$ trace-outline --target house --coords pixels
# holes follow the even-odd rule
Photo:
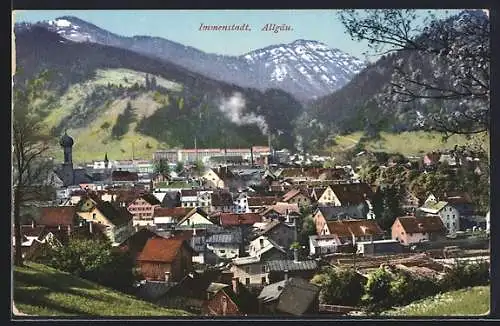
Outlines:
[[[267,238],[272,240],[282,247],[288,250],[293,242],[296,241],[297,236],[295,227],[277,220],[273,220],[267,222],[263,227],[258,230],[257,236],[266,236]]]
[[[313,188],[311,195],[311,196],[315,202],[316,201],[318,205],[326,206],[329,205],[333,205],[337,204],[337,206],[340,206],[340,202],[338,198],[336,198],[335,194],[332,189],[332,188],[328,186],[326,187]]]
[[[280,200],[277,196],[251,196],[253,197],[248,197],[248,208],[250,212],[255,213],[275,204]]]
[[[373,220],[341,220],[339,221],[328,221],[322,231],[320,235],[335,235],[338,244],[343,244],[347,243],[354,244],[361,241],[369,241],[381,239],[384,233],[378,224]]]
[[[198,201],[197,203],[197,207],[200,207],[207,211],[209,211],[212,205],[212,201],[211,197],[212,191],[201,191],[201,190],[197,192]]]
[[[155,208],[160,207],[160,202],[154,195],[147,193],[140,195],[130,203],[127,207],[128,211],[133,215],[133,224],[141,226],[149,226],[153,225],[153,213]]]
[[[449,192],[444,194],[443,200],[447,202],[456,209],[461,217],[469,217],[473,216],[475,212],[475,208],[471,198],[469,194],[465,192]]]
[[[137,263],[140,269],[140,273],[144,279],[154,281],[177,282],[187,275],[192,269],[192,253],[193,251],[186,241],[182,239],[150,238],[146,243],[141,253],[137,258]]]
[[[58,206],[56,207],[41,207],[39,211],[39,217],[36,223],[41,226],[44,226],[47,231],[67,230],[71,231],[77,224],[79,220],[76,211],[76,207],[72,206]]]
[[[133,220],[132,214],[124,207],[117,207],[109,202],[100,201],[90,209],[77,212],[78,216],[82,219],[88,222],[93,222],[105,225],[106,229],[106,234],[114,246],[117,246],[134,233]]]
[[[164,208],[170,208],[177,207],[181,206],[180,197],[180,192],[178,191],[155,191],[152,193],[160,202],[160,206]]]
[[[224,191],[219,191],[221,192],[214,191],[211,196],[211,207],[210,212],[234,212],[235,210],[235,206],[231,193]]]
[[[436,203],[432,201],[427,201],[424,205],[418,208],[415,215],[419,217],[422,216],[428,216],[435,215],[440,217],[447,230],[448,234],[454,234],[460,230],[460,215],[457,209],[445,201],[439,201]]]
[[[170,229],[174,227],[180,221],[190,212],[191,212],[192,208],[183,207],[165,208],[159,207],[155,207],[153,214],[153,224],[159,229]]]
[[[237,278],[233,278],[231,285],[220,283],[211,283],[207,289],[208,298],[203,307],[203,315],[210,316],[241,316],[254,315],[258,313],[258,298],[242,285]]]
[[[361,203],[361,204],[349,206],[319,206],[313,216],[313,220],[315,224],[317,234],[321,234],[321,232],[325,226],[328,221],[333,221],[351,219],[366,219],[370,211],[369,207],[365,204]]]
[[[446,229],[439,216],[418,217],[412,216],[406,216],[404,217],[398,217],[391,227],[392,239],[399,241],[402,244],[406,246],[424,241],[434,241],[442,239],[446,233]]]
[[[357,242],[357,253],[367,256],[394,254],[399,254],[403,252],[403,247],[398,240],[391,239],[382,240],[366,241]]]
[[[307,192],[301,189],[293,189],[289,191],[282,197],[281,202],[282,202],[290,204],[298,204],[299,207],[303,207],[310,206],[311,204],[311,200],[308,195]]]
[[[218,260],[229,260],[238,257],[240,253],[242,242],[243,241],[241,231],[237,229],[233,230],[229,230],[222,232],[213,233],[206,236],[205,241],[207,249],[209,250],[217,256]]]
[[[125,252],[129,252],[130,255],[136,259],[143,249],[148,240],[152,238],[158,237],[158,235],[153,231],[146,228],[142,228],[130,236],[119,245],[119,249]]]
[[[247,194],[242,192],[243,193],[238,194],[234,201],[235,211],[235,213],[249,213],[250,211],[248,204],[248,198]]]
[[[300,260],[297,255],[296,259],[278,260],[272,260],[265,262],[266,268],[268,272],[269,283],[281,281],[290,277],[297,277],[308,280],[311,280],[315,274],[319,271],[319,265],[317,261],[312,259],[308,260]]]
[[[177,224],[176,227],[185,228],[203,228],[207,226],[210,226],[214,224],[208,217],[208,215],[203,209],[199,208],[192,208],[190,212],[183,217]]]
[[[319,256],[325,254],[333,253],[337,252],[337,245],[338,247],[337,238],[335,235],[310,235],[309,238],[309,254],[312,256]]]
[[[258,297],[259,301],[261,302],[260,311],[263,314],[288,315],[300,316],[318,314],[319,312],[319,296],[320,288],[304,279],[295,277],[286,279],[282,281],[271,284],[264,287]]]
[[[373,192],[371,187],[366,183],[341,183],[337,184],[330,184],[329,186],[335,195],[333,200],[334,206],[348,206],[361,204],[371,200],[373,197]]]
[[[236,177],[227,166],[226,167],[210,168],[206,170],[202,176],[203,181],[204,180],[206,185],[210,188],[217,188],[222,189],[229,188],[232,182]]]
[[[32,256],[33,252],[36,251],[40,244],[46,244],[52,246],[59,246],[62,244],[53,233],[47,230],[45,226],[41,225],[36,225],[33,220],[31,225],[21,225],[21,233],[22,237],[21,246],[22,257],[24,258]],[[15,238],[13,235],[13,245],[15,245]],[[66,232],[71,232],[70,230]]]
[[[198,194],[197,190],[193,189],[182,189],[180,192],[180,197],[181,207],[187,207],[191,208],[199,206],[198,205]]]
[[[283,260],[287,258],[286,251],[273,241],[261,236],[250,243],[250,256],[246,257],[239,257],[232,260],[231,270],[234,276],[245,281],[244,285],[257,284],[264,284],[268,283],[268,272],[266,268],[265,262],[271,260]]]
[[[279,219],[288,223],[293,224],[296,218],[300,217],[300,209],[297,203],[293,204],[279,202],[274,205],[270,206],[260,213],[264,221],[276,219]]]

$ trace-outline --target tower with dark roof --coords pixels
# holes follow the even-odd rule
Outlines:
[[[74,143],[74,139],[67,135],[66,130],[64,134],[60,140],[60,146],[63,147],[64,153],[64,162],[62,165],[62,178],[65,186],[72,185],[74,184],[74,172],[72,160],[72,147]]]
[[[109,165],[109,161],[108,158],[107,153],[106,151],[104,160],[105,168],[106,169],[108,169]]]

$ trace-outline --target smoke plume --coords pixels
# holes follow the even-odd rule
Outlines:
[[[253,113],[243,113],[246,103],[241,93],[238,92],[233,94],[230,98],[226,98],[221,101],[220,109],[226,116],[229,119],[234,123],[238,125],[249,125],[253,124],[257,125],[263,134],[267,134],[268,128],[267,124],[264,117],[257,115]]]

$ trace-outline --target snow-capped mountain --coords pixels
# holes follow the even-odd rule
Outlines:
[[[70,16],[65,16],[49,21],[36,23],[56,32],[63,38],[77,42],[92,42],[126,49],[174,63],[194,72],[202,74],[208,77],[246,87],[252,87],[261,90],[272,88],[278,88],[290,93],[298,99],[303,101],[329,94],[342,87],[367,65],[366,63],[337,49],[332,49],[320,42],[307,40],[298,40],[289,44],[275,45],[253,51],[240,56],[231,56],[208,53],[199,50],[193,47],[187,46],[158,37],[142,36],[125,37],[110,32],[78,18]],[[21,23],[18,28],[30,26]]]

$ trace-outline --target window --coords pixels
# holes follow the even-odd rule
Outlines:
[[[96,213],[93,213],[92,215],[93,219],[96,219]]]
[[[219,250],[220,253],[223,254],[225,253],[225,250]]]
[[[245,278],[245,284],[248,286],[250,283],[250,278]]]
[[[266,284],[266,277],[262,277],[261,280],[261,282],[263,285]]]
[[[267,266],[263,265],[261,267],[261,272],[264,273],[266,272],[266,267]]]
[[[245,271],[248,275],[250,272],[250,267],[248,266],[246,268],[245,266]]]

